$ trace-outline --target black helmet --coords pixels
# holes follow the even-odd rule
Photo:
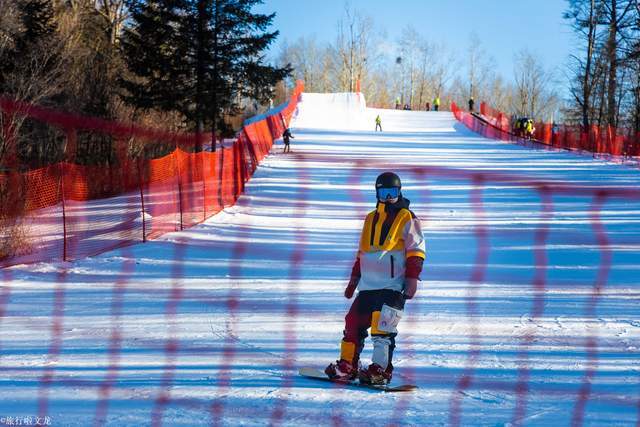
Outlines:
[[[401,188],[401,181],[398,175],[392,172],[384,172],[377,177],[375,185],[376,189],[383,187],[385,188],[396,187]]]

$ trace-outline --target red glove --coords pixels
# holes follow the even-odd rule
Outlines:
[[[353,295],[359,282],[360,278],[361,277],[354,277],[352,276],[344,292],[344,294],[345,298],[350,299]]]

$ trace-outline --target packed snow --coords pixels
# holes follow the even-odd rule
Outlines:
[[[237,203],[194,228],[76,262],[21,265],[4,269],[0,298],[0,426],[21,418],[67,426],[120,425],[316,425],[637,425],[640,412],[640,233],[639,170],[580,155],[522,147],[482,138],[455,121],[451,113],[367,109],[362,94],[304,94],[292,126],[292,153],[283,155],[281,141],[261,164]],[[416,298],[408,303],[398,336],[393,384],[415,383],[420,389],[410,393],[386,393],[319,382],[296,375],[299,367],[323,367],[338,357],[344,317],[350,304],[342,295],[355,256],[364,215],[375,207],[374,177],[386,170],[397,171],[403,180],[402,190],[422,223],[427,241],[427,258]],[[381,115],[383,132],[374,132],[374,118]],[[370,342],[362,358],[370,358]]]

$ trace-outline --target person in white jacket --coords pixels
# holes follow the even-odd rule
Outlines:
[[[350,280],[343,295],[350,300],[357,288],[359,292],[345,318],[345,328],[340,350],[340,359],[328,365],[325,371],[329,378],[339,381],[350,381],[358,378],[360,382],[374,384],[388,384],[392,377],[392,360],[397,332],[395,328],[401,316],[405,301],[414,297],[425,257],[425,243],[419,220],[409,208],[410,201],[402,196],[400,178],[393,172],[386,172],[378,176],[376,183],[377,208],[368,214],[364,223],[357,257],[353,266]],[[359,358],[370,327],[374,347],[372,362],[367,368],[360,368]]]

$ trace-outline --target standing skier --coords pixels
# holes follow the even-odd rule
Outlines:
[[[375,186],[377,201],[376,209],[368,214],[364,223],[357,257],[352,269],[351,278],[344,293],[345,297],[351,299],[357,287],[359,291],[345,319],[345,328],[338,361],[327,366],[325,372],[331,379],[347,381],[359,378],[360,382],[374,384],[388,384],[392,377],[392,360],[397,332],[396,327],[407,299],[413,298],[425,256],[425,243],[419,220],[408,208],[410,201],[402,196],[400,178],[392,172],[386,172],[377,177]],[[359,358],[370,327],[373,347],[372,363],[365,369],[359,369]]]
[[[295,139],[293,135],[291,133],[290,129],[287,127],[282,135],[284,144],[283,153],[291,152],[290,151],[290,138]]]
[[[380,115],[377,115],[375,119],[375,131],[379,130],[378,129],[382,132],[381,121]]]
[[[433,102],[434,111],[439,111],[440,101],[439,95],[438,97],[437,95]]]

